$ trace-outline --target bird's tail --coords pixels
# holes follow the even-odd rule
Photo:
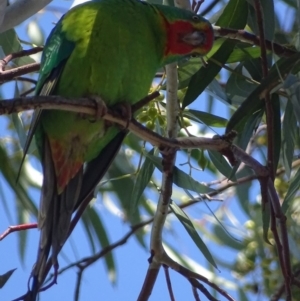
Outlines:
[[[48,141],[45,138],[43,153],[42,163],[44,175],[43,187],[42,188],[38,222],[38,226],[41,231],[37,259],[32,271],[32,284],[30,294],[31,296],[30,301],[35,301],[38,293],[42,288],[42,286],[51,266],[54,266],[54,281],[52,284],[56,282],[56,273],[58,269],[58,263],[57,258],[60,251],[68,237],[72,214],[80,193],[82,183],[83,167],[81,167],[77,174],[71,179],[64,189],[62,193],[57,194],[56,176],[50,148]],[[51,250],[51,265],[48,261],[50,252]]]

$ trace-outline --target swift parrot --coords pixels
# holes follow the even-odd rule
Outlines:
[[[73,8],[63,16],[53,29],[47,40],[42,57],[40,73],[36,89],[36,95],[58,95],[70,98],[87,97],[100,97],[108,107],[123,103],[130,105],[134,104],[147,95],[156,71],[165,65],[193,55],[203,56],[208,53],[212,46],[214,37],[211,25],[207,20],[192,12],[173,7],[152,4],[135,0],[102,0],[95,2],[87,2]],[[95,120],[90,116],[71,112],[55,110],[37,110],[34,115],[25,149],[25,153],[34,134],[40,155],[44,175],[38,220],[38,226],[41,232],[37,259],[32,272],[33,282],[31,300],[35,300],[36,295],[44,280],[47,261],[51,251],[52,264],[57,266],[57,256],[67,238],[72,214],[78,207],[93,191],[114,158],[126,134],[118,126],[107,123],[99,118]]]

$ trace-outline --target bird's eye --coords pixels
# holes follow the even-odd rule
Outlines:
[[[190,54],[192,55],[189,57],[194,58],[200,57],[200,55],[196,53],[192,53],[194,54]]]
[[[194,20],[199,20],[199,17],[195,15],[191,18]]]

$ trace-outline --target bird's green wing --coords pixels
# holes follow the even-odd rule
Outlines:
[[[121,145],[128,132],[127,130],[120,131],[106,146],[105,146],[97,157],[88,163],[84,171],[81,190],[77,203],[74,210],[75,210],[79,207],[81,203],[85,202],[88,198],[91,199],[93,195],[95,189],[99,182],[103,177],[113,161],[116,156],[117,155]]]
[[[52,31],[49,36],[47,40],[46,45],[43,51],[40,74],[36,88],[36,95],[51,95],[55,88],[66,61],[71,54],[75,46],[75,44],[67,39],[62,31],[62,18],[57,25]],[[42,110],[39,109],[34,112],[31,123],[27,138],[24,147],[24,158],[27,153],[34,134],[39,121]]]

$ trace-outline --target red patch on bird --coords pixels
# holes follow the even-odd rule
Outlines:
[[[184,34],[191,32],[192,32],[194,27],[188,22],[184,21],[176,21],[176,22],[168,24],[168,43],[166,51],[166,55],[169,54],[177,54],[182,55],[190,53],[195,48],[191,45],[184,43],[181,38]]]
[[[65,148],[59,141],[49,138],[49,142],[51,150],[53,163],[54,165],[56,175],[57,189],[58,194],[62,193],[65,188],[73,177],[78,173],[83,164],[82,162],[74,152],[70,152],[70,147],[73,147],[69,145]]]
[[[179,20],[169,24],[165,19],[165,25],[167,29],[168,35],[168,44],[165,50],[165,55],[186,55],[194,53],[198,53],[201,55],[207,54],[212,47],[214,39],[214,35],[213,30],[210,23],[206,22],[192,23],[187,21]],[[203,34],[204,41],[199,45],[192,45],[184,41],[184,37],[188,34],[191,34],[196,31],[204,33]]]

